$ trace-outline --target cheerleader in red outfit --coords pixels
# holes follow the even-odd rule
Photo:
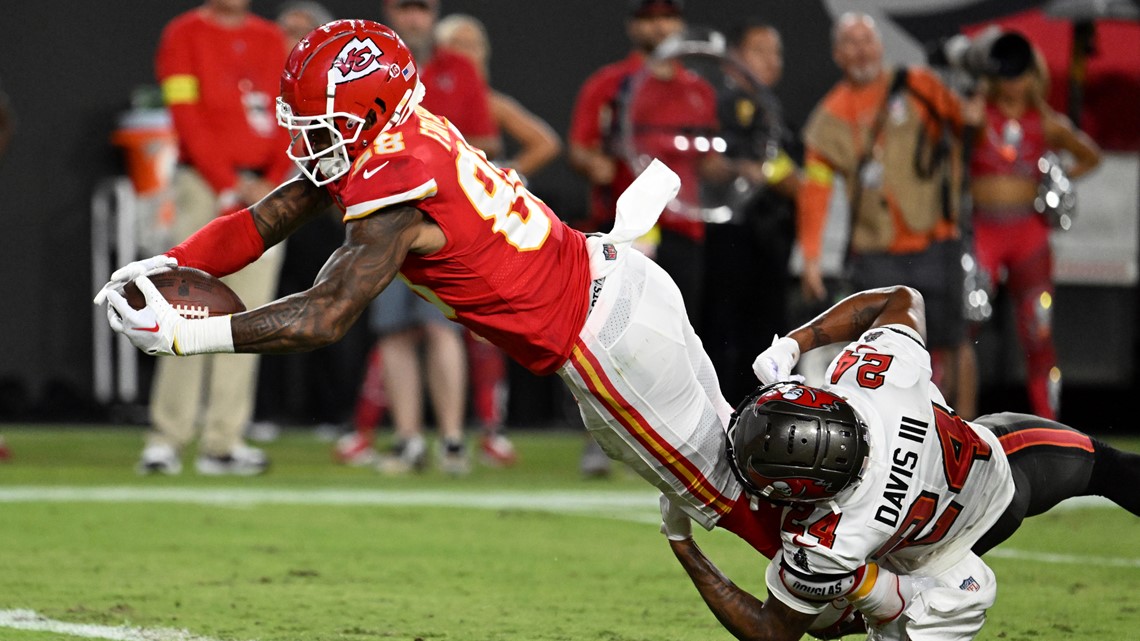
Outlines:
[[[971,190],[974,207],[973,222],[977,260],[994,285],[1004,274],[1006,289],[1014,304],[1020,341],[1026,356],[1028,393],[1033,413],[1046,418],[1057,418],[1060,378],[1052,337],[1051,324],[1054,288],[1051,278],[1052,260],[1048,221],[1033,208],[1039,181],[1038,159],[1047,151],[1068,152],[1074,160],[1067,169],[1070,178],[1080,177],[1099,163],[1100,151],[1095,143],[1064,116],[1052,110],[1044,101],[1048,80],[1039,56],[1037,62],[1017,76],[990,78],[984,114],[970,160]]]

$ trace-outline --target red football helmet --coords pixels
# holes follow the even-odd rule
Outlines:
[[[861,479],[870,448],[866,426],[848,403],[838,396],[820,389],[792,383],[777,383],[759,389],[743,401],[733,414],[727,433],[726,450],[733,471],[748,493],[778,502],[808,503],[829,500]]]
[[[326,185],[347,173],[353,160],[369,147],[380,133],[405,121],[422,99],[424,92],[412,54],[396,33],[382,24],[365,20],[338,20],[321,26],[311,32],[294,47],[287,60],[281,81],[281,94],[277,102],[278,123],[290,131],[293,141],[287,153],[315,185]]]

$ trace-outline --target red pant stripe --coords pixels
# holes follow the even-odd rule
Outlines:
[[[601,399],[607,410],[625,429],[693,494],[718,513],[722,515],[730,510],[732,501],[723,496],[708,480],[693,463],[684,457],[665,439],[658,434],[640,412],[621,395],[605,373],[599,362],[580,339],[574,347],[571,357],[572,364],[596,398]]]
[[[1006,454],[1009,455],[1028,447],[1039,446],[1047,446],[1077,448],[1090,452],[1094,452],[1094,447],[1090,438],[1078,432],[1051,428],[1030,428],[1003,435],[999,439]]]

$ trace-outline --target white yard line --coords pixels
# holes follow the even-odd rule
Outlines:
[[[293,505],[464,507],[480,509],[525,509],[576,513],[605,512],[642,508],[657,511],[657,495],[650,491],[623,492],[585,491],[507,491],[451,490],[343,490],[331,489],[297,490],[266,488],[156,488],[119,486],[97,487],[55,486],[0,487],[0,503],[32,502],[129,503],[157,502],[239,507],[276,504]]]
[[[0,610],[0,628],[4,628],[60,634],[64,634],[77,637],[115,641],[218,641],[217,639],[193,634],[188,631],[168,628],[156,628],[148,629],[124,625],[114,626],[70,623],[46,618],[30,610]]]
[[[164,488],[125,486],[24,486],[20,487],[0,487],[0,503],[39,502],[63,502],[140,503],[149,502],[231,506],[239,507],[275,504],[292,505],[467,507],[481,509],[528,509],[576,513],[644,508],[655,512],[657,508],[657,493],[650,491],[590,491],[398,490],[332,489],[297,490],[269,488]],[[1110,501],[1101,497],[1077,497],[1066,501],[1055,507],[1055,511],[1100,508],[1118,508]]]
[[[529,510],[597,517],[649,524],[659,524],[657,495],[651,491],[564,491],[392,490],[336,489],[295,490],[268,488],[163,488],[120,486],[90,487],[63,486],[0,487],[0,503],[37,502],[120,503],[178,503],[242,508],[264,505],[393,506],[453,507],[496,510],[507,509]],[[1039,553],[1005,547],[990,551],[987,556],[1061,564],[1082,564],[1105,567],[1140,567],[1140,559]],[[1064,502],[1052,509],[1057,510],[1119,508],[1109,500],[1099,497],[1078,497]]]

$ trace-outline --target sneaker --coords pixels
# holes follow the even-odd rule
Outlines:
[[[338,424],[326,422],[322,422],[315,426],[313,430],[313,437],[320,442],[331,443],[335,442],[345,430],[344,426]]]
[[[0,436],[0,462],[5,462],[11,460],[11,451],[4,439]]]
[[[141,475],[148,475],[158,473],[168,475],[179,475],[182,470],[182,463],[177,451],[169,445],[163,444],[152,444],[145,447],[136,466],[136,472]]]
[[[378,471],[385,475],[394,476],[404,475],[414,472],[421,472],[426,468],[427,460],[427,448],[425,439],[420,435],[411,439],[397,442],[389,451],[378,456],[375,464]]]
[[[586,445],[580,461],[580,470],[583,476],[590,478],[603,478],[609,476],[611,469],[611,460],[592,436],[588,436]]]
[[[379,453],[372,447],[372,439],[355,432],[341,436],[337,441],[333,451],[334,462],[354,467],[362,467],[375,464]]]
[[[471,469],[471,465],[466,446],[464,442],[449,442],[445,441],[440,443],[439,456],[439,468],[445,474],[452,476],[464,476],[470,473]]]
[[[250,476],[262,474],[266,471],[269,465],[269,460],[262,450],[239,443],[229,453],[222,455],[200,455],[196,460],[196,471],[203,475],[229,475]]]
[[[272,421],[253,421],[247,427],[245,433],[247,439],[254,442],[263,443],[274,442],[280,437],[281,431],[280,425]]]
[[[517,454],[512,442],[505,436],[497,432],[493,432],[483,436],[480,443],[481,459],[486,466],[493,467],[510,467],[517,463]]]

